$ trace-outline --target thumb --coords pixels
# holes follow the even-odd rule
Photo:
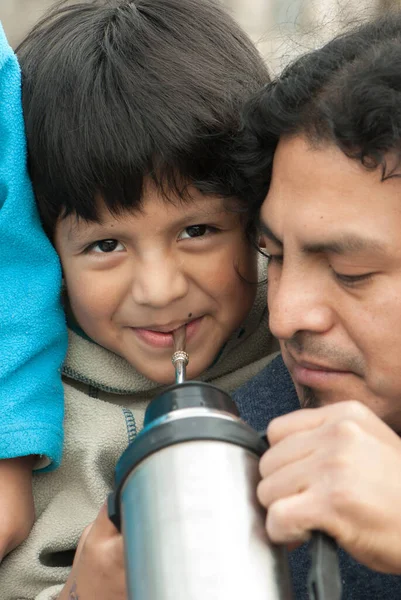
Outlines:
[[[94,525],[94,522],[93,522],[86,526],[82,533],[78,543],[74,558],[74,563],[78,562],[82,553],[84,546],[88,536]]]
[[[101,507],[97,516],[95,520],[86,526],[81,535],[77,548],[75,555],[74,562],[79,560],[81,553],[89,535],[92,533],[93,535],[103,537],[111,535],[117,531],[113,524],[111,522],[108,517],[107,506],[107,500]]]
[[[93,526],[96,530],[97,534],[102,537],[106,537],[108,538],[116,535],[120,535],[120,531],[116,527],[110,519],[108,513],[108,506],[107,501],[102,505],[96,518],[94,522],[93,521]]]

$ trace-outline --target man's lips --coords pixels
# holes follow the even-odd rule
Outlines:
[[[307,361],[304,361],[294,360],[294,364],[302,368],[319,371],[334,372],[345,372],[341,369],[340,369],[329,367],[324,365],[320,365],[316,363],[312,363]]]
[[[306,386],[318,388],[327,385],[332,385],[340,378],[352,374],[352,372],[344,369],[321,364],[307,360],[295,359],[294,356],[288,353],[290,360],[288,367],[292,376],[296,383]]]
[[[178,323],[177,322],[162,326],[148,326],[144,328],[137,327],[131,328],[135,335],[149,346],[156,348],[165,348],[173,346],[173,332],[184,324],[186,329],[186,337],[187,343],[194,337],[204,317],[200,317],[190,321]]]

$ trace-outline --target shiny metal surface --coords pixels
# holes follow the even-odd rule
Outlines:
[[[183,383],[186,379],[186,367],[189,361],[189,356],[184,350],[179,350],[173,353],[172,362],[174,366],[175,370],[175,382],[179,384],[179,383]]]
[[[169,412],[156,419],[149,424],[148,427],[155,427],[165,423],[196,417],[202,419],[213,417],[217,417],[234,422],[239,422],[240,419],[230,413],[219,410],[206,407],[190,407]],[[247,424],[243,423],[243,427],[249,427]],[[202,426],[201,421],[199,426]]]
[[[225,442],[205,441],[193,441],[170,446],[148,457],[132,472],[124,486],[121,498],[130,598],[137,600],[271,600],[289,600],[293,597],[290,588],[287,557],[285,551],[269,544],[264,527],[265,515],[256,499],[256,488],[259,478],[257,457],[240,447]]]

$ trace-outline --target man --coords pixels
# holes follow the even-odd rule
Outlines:
[[[311,531],[318,529],[330,534],[354,560],[373,570],[400,576],[401,572],[401,326],[401,14],[394,14],[335,39],[323,48],[299,59],[255,98],[247,108],[241,160],[245,183],[244,191],[260,211],[261,229],[269,258],[268,275],[268,300],[271,330],[280,341],[282,357],[290,373],[303,409],[273,421],[267,429],[271,448],[260,461],[262,479],[258,491],[259,499],[268,510],[266,528],[274,542],[296,545],[309,538]],[[348,578],[344,592],[346,598],[400,598],[400,577],[370,576],[350,558],[344,558]],[[268,383],[260,375],[259,386]]]

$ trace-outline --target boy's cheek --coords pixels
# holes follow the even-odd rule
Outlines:
[[[75,318],[83,329],[92,323],[96,324],[101,320],[107,319],[111,320],[118,306],[119,302],[115,289],[112,285],[98,287],[94,281],[85,281],[79,279],[71,284],[67,282],[67,295],[71,309]]]

